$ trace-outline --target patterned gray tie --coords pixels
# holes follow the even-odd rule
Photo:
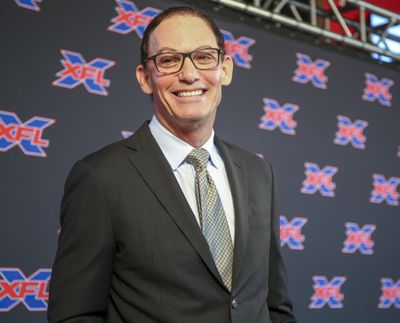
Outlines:
[[[225,213],[216,187],[210,175],[207,170],[207,163],[209,159],[209,153],[203,149],[194,149],[186,156],[186,161],[192,165],[196,171],[195,184],[195,190],[198,209],[200,217],[200,222],[203,233],[207,241],[216,266],[226,287],[231,291],[232,275],[233,251],[233,245]]]

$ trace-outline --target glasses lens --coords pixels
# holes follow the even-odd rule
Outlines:
[[[165,53],[157,56],[156,60],[156,64],[160,72],[168,73],[172,73],[179,70],[181,67],[182,62],[183,58],[182,54],[178,53]]]
[[[220,53],[218,49],[210,49],[208,48],[195,51],[188,54],[176,53],[163,53],[156,56],[155,61],[157,68],[159,72],[167,74],[171,74],[177,72],[181,69],[183,65],[183,61],[185,57],[190,55],[192,61],[197,69],[204,70],[215,68],[219,62],[219,57]]]
[[[199,50],[192,53],[191,57],[195,65],[198,69],[210,69],[214,68],[218,65],[219,59],[219,51],[216,49],[202,49],[204,50]]]

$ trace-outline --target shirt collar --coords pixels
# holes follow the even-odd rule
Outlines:
[[[169,131],[163,126],[161,124],[153,114],[152,121],[148,124],[151,132],[171,167],[174,172],[178,167],[184,162],[186,157],[194,147],[177,137]],[[214,144],[214,130],[212,130],[211,136],[201,148],[207,150],[210,155],[210,160],[213,167],[217,168],[217,153],[216,148]]]

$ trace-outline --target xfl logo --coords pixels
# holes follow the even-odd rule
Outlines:
[[[342,302],[344,298],[344,294],[341,293],[341,287],[346,280],[346,277],[335,277],[329,282],[325,276],[313,276],[314,284],[313,288],[315,292],[311,299],[312,301],[308,308],[316,309],[320,309],[326,304],[331,308],[338,309],[344,307]]]
[[[390,308],[393,304],[396,308],[400,309],[400,278],[396,283],[392,280],[394,279],[386,278],[382,278],[381,281],[382,285],[381,289],[382,293],[380,297],[380,303],[378,304],[378,308],[385,309]]]
[[[31,276],[27,277],[17,268],[0,268],[0,311],[4,312],[9,311],[21,303],[30,311],[46,311],[47,309],[48,294],[47,290],[48,284],[51,274],[51,269],[40,269],[33,273]]]
[[[322,195],[328,197],[333,197],[335,194],[334,190],[336,185],[332,180],[333,175],[337,172],[338,168],[333,166],[326,166],[321,170],[318,165],[314,163],[306,162],[305,165],[306,170],[305,171],[306,178],[303,182],[303,187],[301,188],[301,192],[307,194],[313,194],[319,190]]]
[[[304,84],[311,82],[313,86],[322,89],[327,89],[327,84],[328,78],[325,74],[325,70],[330,64],[328,61],[320,59],[314,61],[307,55],[301,53],[297,53],[297,68],[294,73],[295,73],[292,79],[293,81]]]
[[[119,15],[111,20],[113,24],[107,29],[111,31],[122,34],[127,34],[133,31],[135,31],[139,38],[142,38],[145,30],[147,26],[151,21],[160,11],[159,9],[148,7],[140,11],[133,2],[125,0],[116,0],[118,7],[114,8]]]
[[[391,79],[384,78],[379,81],[376,75],[368,73],[365,74],[366,79],[365,81],[366,85],[363,92],[362,99],[372,102],[378,100],[381,105],[387,106],[391,106],[391,102],[392,96],[389,92],[389,89],[394,83]]]
[[[88,63],[87,63],[80,53],[66,50],[60,50],[64,58],[61,61],[64,69],[56,74],[59,78],[52,83],[53,85],[70,89],[74,88],[81,84],[83,84],[87,91],[91,93],[106,96],[108,93],[105,88],[110,86],[110,81],[103,78],[106,70],[115,64],[115,62],[101,58],[97,58]]]
[[[225,53],[231,56],[237,66],[249,69],[251,67],[250,63],[252,60],[252,55],[248,54],[249,47],[255,43],[255,40],[244,36],[240,36],[240,37],[236,39],[231,32],[220,29],[221,33],[223,34],[224,40],[224,45]]]
[[[261,123],[259,124],[259,128],[272,131],[279,128],[282,133],[292,135],[296,135],[295,129],[297,122],[293,118],[294,113],[300,108],[298,106],[290,103],[286,103],[281,107],[277,101],[269,98],[263,98],[264,106],[264,110],[265,114],[261,119]]]
[[[47,156],[43,148],[48,147],[49,141],[42,138],[43,132],[46,128],[55,123],[54,119],[35,116],[24,123],[22,123],[16,114],[12,112],[2,111],[0,109],[0,152],[5,152],[18,145],[25,155],[40,157],[45,157]]]
[[[355,253],[358,249],[362,255],[373,255],[373,249],[374,243],[371,239],[371,234],[375,231],[376,227],[375,225],[369,224],[364,225],[360,230],[359,224],[347,222],[346,225],[346,232],[347,238],[344,242],[344,246],[342,250],[343,253]]]
[[[281,215],[280,218],[280,239],[281,247],[286,244],[290,249],[297,250],[303,250],[304,248],[303,243],[305,239],[305,236],[301,234],[302,227],[307,223],[307,218],[295,217],[289,222],[285,216]]]
[[[350,142],[354,148],[365,149],[366,136],[363,133],[364,129],[368,126],[368,122],[363,120],[356,120],[353,124],[348,117],[344,116],[338,115],[338,131],[336,132],[336,136],[333,143],[340,145],[346,145]]]
[[[40,8],[38,4],[39,3],[43,0],[15,0],[16,4],[21,7],[27,9],[34,11],[40,11]]]
[[[384,176],[380,174],[373,174],[373,185],[374,187],[371,193],[371,196],[369,200],[372,203],[381,203],[385,200],[388,205],[395,206],[399,206],[399,199],[400,195],[397,191],[397,187],[400,183],[400,178],[396,177],[392,177],[386,180]]]

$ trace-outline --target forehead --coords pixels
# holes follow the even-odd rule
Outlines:
[[[207,23],[207,22],[200,18],[195,16],[181,15],[174,15],[163,20],[150,35],[149,44],[149,54],[150,56],[164,50],[175,50],[184,52],[193,50],[200,47],[218,47],[216,38],[211,28]]]

